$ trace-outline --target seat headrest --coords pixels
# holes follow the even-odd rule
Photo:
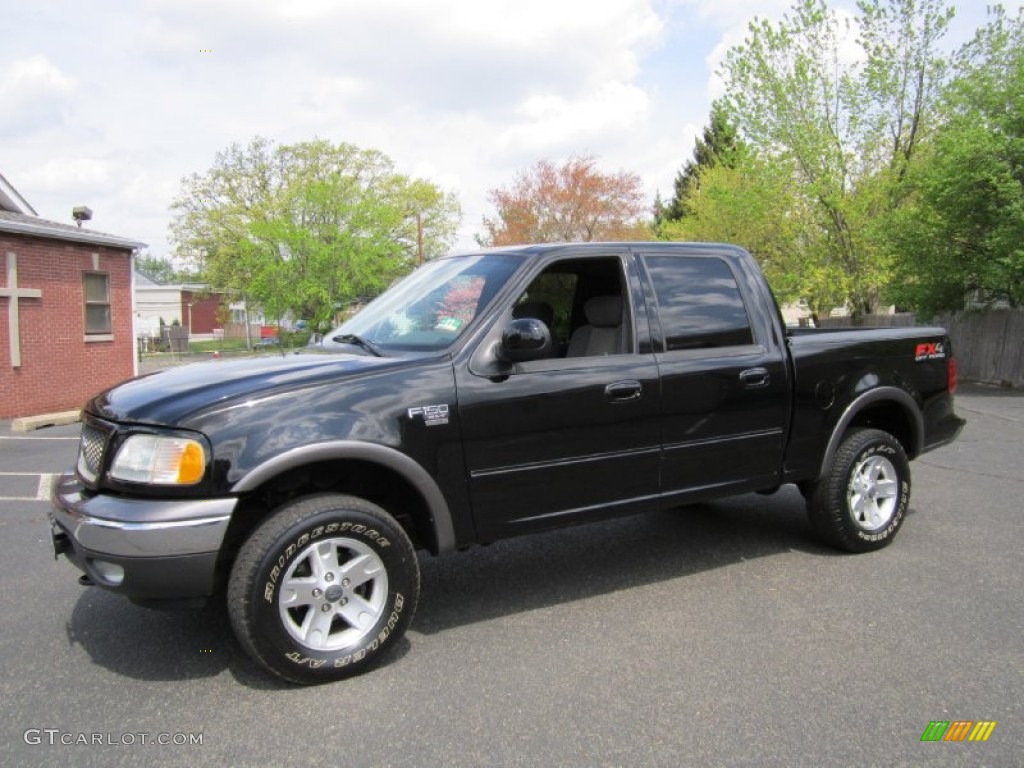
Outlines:
[[[590,299],[584,304],[584,313],[589,324],[596,327],[618,327],[621,323],[622,302],[620,296],[597,296]]]
[[[546,324],[550,329],[553,324],[554,314],[553,308],[548,304],[544,302],[524,302],[513,307],[512,317],[516,319],[525,318],[532,318],[540,320]]]

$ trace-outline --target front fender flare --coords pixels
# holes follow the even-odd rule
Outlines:
[[[412,485],[424,500],[430,513],[438,554],[455,550],[455,539],[453,523],[448,505],[436,482],[424,468],[410,457],[393,448],[379,444],[345,440],[316,443],[291,449],[270,459],[251,470],[230,489],[233,494],[241,494],[255,490],[269,480],[289,470],[317,462],[341,459],[355,459],[375,463],[396,472]]]

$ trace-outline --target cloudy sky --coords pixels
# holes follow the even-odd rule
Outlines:
[[[194,0],[56,2],[4,3],[0,66],[0,171],[44,218],[70,222],[71,207],[84,204],[95,210],[91,228],[145,241],[154,255],[171,255],[167,239],[168,209],[184,175],[209,169],[219,149],[261,135],[283,143],[318,137],[383,150],[403,173],[426,178],[458,195],[464,211],[458,246],[469,247],[490,209],[486,194],[541,158],[560,160],[578,152],[598,155],[603,170],[638,172],[652,201],[657,190],[670,195],[673,176],[692,151],[694,137],[705,124],[716,89],[715,70],[727,47],[741,42],[752,16],[779,18],[792,0]],[[985,18],[985,0],[957,0],[957,21],[949,44],[964,42]],[[835,9],[853,8],[853,2],[832,0]]]

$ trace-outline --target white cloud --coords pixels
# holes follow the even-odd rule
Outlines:
[[[429,105],[434,109],[494,109],[543,88],[570,98],[611,79],[631,80],[638,71],[645,51],[659,44],[664,23],[645,0],[604,0],[600,4],[573,0],[491,0],[484,2],[437,0],[430,3],[408,0],[355,0],[343,3],[255,3],[242,6],[235,0],[155,2],[155,16],[147,20],[147,42],[138,49],[142,57],[212,48],[212,55],[191,57],[190,67],[202,57],[212,67],[231,72],[233,77],[275,78],[291,69],[321,77],[354,78],[375,88],[379,98]]]
[[[789,10],[793,4],[793,0],[741,0],[680,0],[680,5],[693,8],[698,20],[715,28],[728,30],[745,29],[747,25],[755,16],[763,18],[781,18],[782,14]]]
[[[308,110],[310,119],[335,110],[340,106],[346,104],[356,97],[366,93],[369,89],[365,83],[357,78],[340,76],[336,77],[327,76],[317,78],[307,83],[300,85],[297,91],[297,102],[303,109]]]
[[[559,147],[587,146],[600,137],[627,132],[646,116],[649,106],[649,95],[634,85],[613,81],[601,85],[581,98],[570,101],[555,94],[546,94],[530,97],[520,104],[516,111],[521,120],[500,134],[497,143],[500,147],[537,152]]]
[[[30,174],[27,178],[27,182],[42,190],[52,191],[70,188],[103,187],[111,181],[111,169],[109,163],[94,157],[66,157],[52,158],[33,168]]]
[[[192,53],[199,53],[210,46],[210,42],[194,27],[175,24],[160,17],[152,17],[144,20],[139,41],[143,49],[151,56],[156,55]]]
[[[36,54],[7,63],[0,63],[0,136],[28,132],[61,119],[63,105],[66,95],[72,92],[76,83],[75,78],[66,75],[45,56]]]
[[[5,68],[7,74],[4,80],[3,87],[5,96],[11,93],[16,94],[20,91],[39,89],[50,91],[68,91],[74,86],[75,80],[62,72],[44,56],[36,55],[23,59],[15,60],[12,64]]]
[[[388,154],[401,172],[425,177],[458,194],[466,214],[460,240],[468,246],[488,210],[487,190],[510,182],[515,171],[546,157],[557,161],[575,153],[595,153],[603,169],[639,172],[650,194],[670,192],[672,178],[692,150],[694,136],[707,121],[711,97],[721,92],[711,75],[730,46],[741,42],[754,15],[779,20],[792,0],[377,0],[156,0],[131,4],[99,0],[84,14],[65,14],[51,3],[17,4],[4,17],[4,50],[0,64],[0,169],[42,215],[65,220],[72,204],[89,204],[97,213],[97,227],[151,242],[155,253],[167,253],[168,206],[183,176],[210,168],[217,151],[258,134],[283,142],[322,138],[376,148]],[[850,12],[854,0],[831,0],[830,5]],[[969,7],[956,17],[977,19],[980,12]]]

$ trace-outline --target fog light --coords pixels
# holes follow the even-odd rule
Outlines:
[[[94,569],[103,582],[109,586],[119,586],[123,582],[125,573],[123,567],[119,565],[98,560],[91,562]]]

